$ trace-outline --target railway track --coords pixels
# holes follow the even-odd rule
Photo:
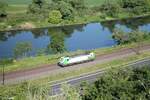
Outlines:
[[[95,58],[97,59],[91,62],[79,64],[67,67],[61,68],[63,67],[58,66],[57,64],[49,65],[44,65],[37,68],[25,70],[18,71],[7,73],[5,75],[5,84],[15,84],[21,82],[23,82],[27,80],[33,80],[46,77],[50,75],[57,74],[57,73],[69,71],[81,68],[82,67],[86,67],[93,66],[97,64],[101,64],[102,63],[111,61],[117,59],[119,59],[133,55],[137,54],[136,53],[135,50],[131,49],[127,48],[129,49],[123,49],[116,52],[114,52],[110,54],[100,55]],[[147,45],[141,48],[141,52],[146,51],[150,51],[150,45]],[[2,85],[2,74],[0,77],[0,82]]]

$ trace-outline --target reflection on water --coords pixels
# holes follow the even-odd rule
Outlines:
[[[66,50],[69,51],[75,51],[80,49],[85,50],[89,50],[97,48],[108,47],[112,46],[117,44],[115,40],[112,39],[112,33],[116,27],[120,27],[121,28],[125,31],[127,32],[132,30],[139,29],[143,31],[149,31],[150,33],[150,17],[145,17],[143,18],[130,19],[126,20],[112,21],[97,23],[92,23],[84,25],[67,26],[63,27],[48,28],[40,29],[36,29],[25,31],[18,31],[4,32],[0,32],[0,58],[5,57],[12,57],[13,55],[13,50],[18,42],[21,42],[28,41],[32,43],[33,49],[31,53],[31,55],[36,55],[37,51],[40,49],[44,49],[48,52],[46,53],[57,53],[57,52],[61,53]]]

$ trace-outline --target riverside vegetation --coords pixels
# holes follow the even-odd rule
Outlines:
[[[148,66],[143,68],[139,68],[132,70],[132,71],[128,69],[124,70],[112,71],[109,72],[91,85],[90,84],[88,85],[83,86],[82,100],[112,100],[116,99],[125,100],[149,100],[150,98],[150,84],[149,86],[150,80],[150,67]]]
[[[76,89],[67,85],[64,84],[62,87],[63,93],[62,91],[63,95],[53,97],[49,96],[50,87],[47,85],[42,85],[30,83],[25,83],[15,86],[17,85],[11,86],[0,86],[1,88],[0,93],[0,98],[3,100],[9,99],[20,100],[61,100],[94,100],[105,99],[109,100],[118,99],[128,99],[128,100],[132,99],[145,100],[149,100],[150,96],[150,92],[149,94],[150,88],[149,84],[150,76],[150,70],[149,66],[144,66],[146,67],[134,69],[132,70],[128,68],[126,69],[114,69],[109,70],[106,74],[101,77],[96,81],[92,84],[88,84],[87,82],[82,82],[80,86],[80,88]]]
[[[15,5],[13,11],[9,11],[9,10],[11,6],[12,8],[11,3],[4,2],[0,2],[0,30],[8,30],[16,28],[30,28],[41,27],[52,26],[61,25],[85,23],[89,22],[106,20],[130,17],[139,16],[143,16],[149,14],[150,10],[150,1],[148,0],[113,0],[113,3],[112,0],[84,0],[33,0],[28,2],[25,6],[23,5],[24,8]],[[21,13],[16,11],[20,9],[24,10]],[[94,1],[95,2],[97,3],[95,5]]]

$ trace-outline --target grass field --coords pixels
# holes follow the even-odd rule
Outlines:
[[[26,5],[30,4],[32,0],[6,0],[4,1],[11,5]]]
[[[31,3],[33,1],[31,0],[6,0],[7,3],[11,5],[11,4],[14,5],[27,5]],[[107,0],[85,0],[85,3],[91,6],[93,6],[101,4],[105,1]],[[52,0],[46,0],[44,1],[50,2]]]
[[[27,5],[22,5],[24,4],[20,5],[9,5],[7,9],[7,11],[9,14],[13,14],[24,13],[27,11]]]
[[[93,6],[97,6],[102,4],[107,0],[85,0],[85,2],[88,6],[92,7]]]

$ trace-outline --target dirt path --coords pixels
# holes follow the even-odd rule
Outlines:
[[[92,66],[94,65],[103,63],[109,61],[121,58],[131,56],[129,55],[134,55],[137,53],[135,52],[136,48],[134,49],[133,49],[128,48],[126,49],[122,49],[117,51],[110,54],[100,55],[95,58],[97,59],[92,62],[85,63],[71,66],[63,68],[56,65],[57,64],[49,65],[44,65],[37,68],[30,69],[18,71],[16,71],[8,73],[5,74],[5,81],[6,85],[8,83],[14,83],[23,82],[21,81],[36,79],[45,77],[53,74],[65,72],[65,71],[77,69],[83,67]],[[146,45],[142,47],[141,46],[141,51],[150,51],[150,45]],[[2,74],[0,77],[1,77],[0,79],[0,83],[2,83]]]

